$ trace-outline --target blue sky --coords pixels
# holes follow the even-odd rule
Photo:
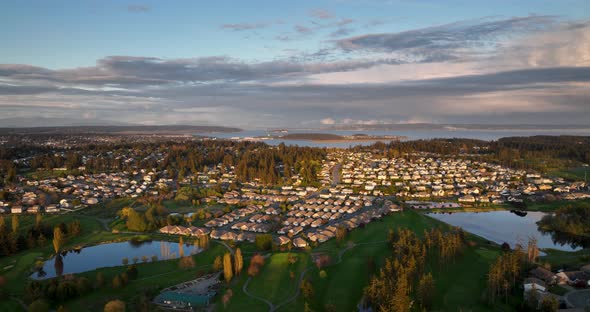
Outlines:
[[[271,126],[288,122],[290,126],[330,125],[341,123],[442,122],[492,122],[543,123],[549,118],[554,122],[582,121],[590,115],[586,100],[588,53],[590,2],[581,0],[471,1],[406,0],[244,1],[79,1],[7,1],[0,3],[0,114],[11,117],[47,117],[96,119],[138,123],[197,123]],[[485,90],[462,78],[469,77],[482,81],[501,76],[555,75],[544,70],[574,68],[574,76],[561,81],[548,80],[544,77],[517,82],[522,88],[514,90],[514,84]],[[351,97],[344,91],[346,87],[366,96]],[[358,107],[373,107],[373,112],[365,113]],[[248,104],[239,102],[246,96]]]

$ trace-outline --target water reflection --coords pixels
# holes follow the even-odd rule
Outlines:
[[[545,232],[541,231],[536,224],[545,214],[541,212],[516,213],[508,211],[492,211],[488,212],[465,212],[445,213],[441,214],[432,212],[429,216],[454,226],[458,226],[467,231],[499,244],[506,242],[511,246],[518,244],[525,246],[530,237],[536,237],[539,248],[551,248],[566,251],[575,251],[589,246],[587,241],[569,237],[563,235]]]
[[[590,237],[579,236],[561,232],[555,231],[551,231],[545,230],[538,226],[538,230],[545,235],[549,235],[554,243],[554,244],[558,244],[561,246],[570,246],[573,248],[581,248],[586,249],[590,247]]]
[[[63,258],[59,253],[55,258],[54,260],[54,264],[55,272],[56,276],[62,276],[64,267]]]
[[[185,255],[200,253],[201,249],[191,244],[187,244],[180,248],[178,243],[160,241],[136,242],[127,242],[113,243],[100,245],[69,251],[65,251],[51,259],[47,260],[31,277],[35,279],[39,279],[50,278],[67,274],[84,272],[93,270],[97,268],[105,267],[120,266],[123,258],[145,262],[150,261],[165,260],[177,258],[181,249]]]

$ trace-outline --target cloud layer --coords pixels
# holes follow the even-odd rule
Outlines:
[[[367,34],[333,40],[329,36],[348,36],[352,19],[342,19],[327,11],[309,11],[311,17],[327,23],[333,29],[326,39],[326,47],[316,52],[265,61],[246,61],[226,56],[201,57],[188,59],[171,59],[151,57],[111,56],[97,60],[95,66],[55,70],[28,65],[0,64],[0,112],[7,117],[36,117],[81,118],[152,124],[182,123],[231,125],[247,128],[278,126],[301,126],[420,121],[446,122],[527,123],[586,123],[590,116],[590,23],[586,21],[567,22],[551,16],[533,16],[498,19],[487,18],[394,33]],[[225,29],[239,31],[263,28],[266,24],[222,24]],[[301,25],[293,30],[301,35],[310,35],[323,25],[313,28]]]

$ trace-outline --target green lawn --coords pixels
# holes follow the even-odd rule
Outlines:
[[[296,282],[299,277],[298,273],[292,280],[289,272],[301,272],[310,265],[311,259],[307,253],[294,254],[298,257],[298,261],[291,266],[288,262],[288,253],[278,253],[272,255],[266,262],[259,275],[252,279],[248,288],[251,293],[257,296],[263,297],[274,303],[282,302],[291,296],[296,290]]]
[[[547,202],[527,202],[527,210],[532,211],[536,211],[549,212],[554,211],[562,207],[570,205],[574,206],[581,203],[590,203],[590,199],[583,199],[581,200],[559,200]]]
[[[7,312],[17,312],[24,311],[22,306],[16,301],[13,299],[9,299],[7,300],[0,300],[0,311]]]
[[[410,229],[421,235],[425,229],[438,226],[448,228],[445,224],[416,212],[410,211],[386,217],[381,221],[374,222],[362,229],[358,229],[348,234],[347,241],[340,243],[332,240],[313,249],[309,252],[299,253],[300,259],[310,259],[309,253],[328,253],[336,263],[339,251],[354,243],[354,247],[342,254],[342,262],[324,268],[327,274],[326,278],[321,278],[318,269],[310,263],[307,267],[312,267],[305,276],[314,285],[314,295],[309,304],[314,311],[324,310],[327,304],[335,305],[337,311],[354,311],[362,296],[364,288],[368,283],[371,274],[369,263],[370,257],[375,261],[377,268],[383,265],[384,259],[392,253],[386,241],[389,229],[401,227]],[[443,269],[435,268],[434,272],[437,288],[435,310],[444,311],[495,311],[495,308],[485,303],[486,274],[490,264],[500,252],[498,246],[485,244],[484,239],[471,235],[467,236],[478,245],[471,247],[467,247],[462,257]],[[269,300],[275,304],[280,304],[294,292],[288,271],[293,270],[297,277],[306,267],[298,264],[291,269],[285,264],[287,253],[275,253],[267,263],[260,276],[254,278],[248,288],[251,293]],[[220,311],[239,311],[254,303],[263,311],[268,307],[262,302],[248,297],[240,290],[247,277],[241,276],[231,284],[234,295],[226,309],[218,305]],[[306,300],[300,295],[293,301],[280,306],[279,311],[302,311]],[[511,311],[510,307],[506,306],[502,310]]]
[[[590,178],[590,169],[589,167],[585,167],[579,166],[581,167],[576,167],[565,169],[557,170],[549,172],[549,176],[560,177],[568,180],[579,181],[583,181],[585,177],[586,178]]]
[[[586,265],[590,262],[590,250],[586,249],[575,252],[569,252],[551,249],[545,250],[546,255],[539,258],[539,262],[547,262],[551,265],[554,270],[560,269],[569,270],[579,270],[580,267]]]
[[[117,198],[109,201],[105,203],[101,203],[97,205],[94,205],[79,211],[78,213],[84,215],[95,217],[103,219],[113,219],[122,208],[127,207],[134,207],[139,206],[135,199],[131,198]]]

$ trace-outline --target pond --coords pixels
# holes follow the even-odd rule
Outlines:
[[[179,252],[179,244],[170,242],[159,241],[136,242],[130,241],[123,242],[103,244],[66,252],[62,252],[59,257],[54,257],[44,263],[43,268],[31,276],[34,279],[44,279],[72,273],[79,273],[93,270],[98,268],[107,267],[119,266],[123,265],[123,258],[127,258],[131,265],[135,257],[137,257],[138,263],[142,263],[144,255],[149,261],[153,261],[152,257],[157,257],[157,261],[178,258]],[[183,255],[189,255],[201,252],[202,250],[192,245],[183,245]]]
[[[430,213],[429,216],[451,225],[460,227],[469,232],[499,244],[506,242],[513,248],[518,243],[526,247],[529,237],[536,237],[538,248],[550,248],[565,251],[574,251],[581,250],[583,246],[588,247],[587,242],[579,241],[567,236],[541,232],[536,223],[546,214],[541,212],[527,212],[526,215],[518,215],[509,211],[492,211],[490,212],[466,212],[444,213]]]

